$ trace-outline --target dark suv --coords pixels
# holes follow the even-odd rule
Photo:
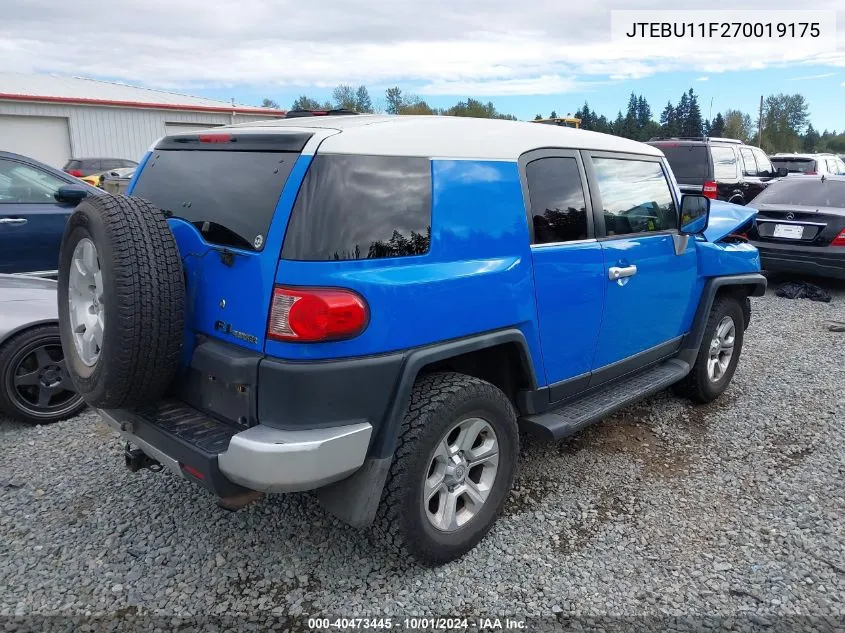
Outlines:
[[[772,179],[787,175],[777,170],[762,150],[733,139],[709,137],[690,138],[654,138],[648,143],[663,151],[683,193],[698,193],[710,198],[745,205],[764,189]]]

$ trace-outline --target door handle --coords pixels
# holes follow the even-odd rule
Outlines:
[[[15,226],[26,224],[29,221],[25,218],[0,218],[0,224]]]
[[[637,265],[630,265],[625,267],[610,267],[608,270],[608,276],[609,280],[613,281],[634,276],[637,272]]]

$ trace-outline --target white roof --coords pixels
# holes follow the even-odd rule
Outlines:
[[[514,160],[527,151],[542,148],[563,148],[621,152],[658,156],[663,155],[660,149],[646,144],[610,135],[553,125],[493,119],[480,119],[464,117],[430,116],[342,115],[319,117],[305,117],[240,124],[232,127],[267,132],[268,128],[309,130],[340,131],[323,140],[318,151],[322,153],[359,154],[493,160]]]
[[[770,155],[769,156],[770,159],[780,158],[783,159],[794,158],[805,159],[813,159],[823,157],[835,157],[835,154],[829,153],[787,153],[778,153]]]
[[[55,75],[37,75],[7,72],[0,72],[0,99],[32,97],[38,99],[86,102],[105,102],[112,105],[121,105],[142,104],[148,107],[159,105],[163,106],[194,107],[201,109],[221,109],[276,114],[280,111],[260,107],[235,105],[229,102],[135,86],[86,78]]]

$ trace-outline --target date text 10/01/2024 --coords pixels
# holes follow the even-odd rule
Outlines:
[[[485,631],[500,630],[525,630],[525,621],[520,619],[502,618],[494,617],[462,618],[411,617],[398,619],[392,618],[309,618],[307,628],[317,630],[356,630],[379,629],[424,630],[481,630]]]

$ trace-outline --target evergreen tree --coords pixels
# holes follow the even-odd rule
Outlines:
[[[712,122],[710,126],[709,133],[710,136],[718,137],[722,137],[724,134],[725,121],[721,113],[717,113]]]
[[[691,87],[688,92],[687,107],[685,116],[683,120],[682,129],[682,135],[690,137],[698,137],[702,135],[702,118],[697,96]]]

